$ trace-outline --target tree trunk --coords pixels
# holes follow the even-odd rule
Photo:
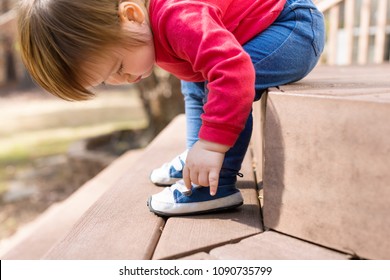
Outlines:
[[[4,51],[5,71],[5,82],[7,83],[11,83],[16,81],[17,79],[16,66],[16,62],[14,53],[13,48],[13,44],[12,40],[8,37],[6,36],[4,39],[5,53]]]
[[[149,127],[152,131],[154,135],[157,135],[176,115],[184,113],[184,104],[183,95],[181,94],[180,81],[172,75],[160,69],[156,69],[151,76],[137,84],[137,87],[146,112],[149,120]]]

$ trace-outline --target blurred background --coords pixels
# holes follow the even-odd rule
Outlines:
[[[157,68],[151,77],[136,85],[113,87],[106,86],[97,88],[97,98],[84,102],[67,102],[54,97],[35,86],[22,64],[20,60],[16,41],[15,6],[18,0],[0,0],[0,241],[14,234],[20,226],[30,222],[52,204],[63,200],[88,180],[126,151],[145,147],[169,122],[176,115],[185,112],[178,79]],[[337,65],[381,63],[389,63],[390,29],[390,0],[316,0],[326,19],[327,37],[325,50],[321,58],[320,64]]]
[[[156,69],[151,77],[139,84],[115,87],[103,86],[97,89],[95,99],[83,102],[68,102],[52,96],[34,84],[25,69],[19,57],[16,35],[15,10],[16,0],[0,0],[0,226],[0,240],[9,237],[22,225],[32,220],[49,206],[64,199],[109,164],[116,158],[128,150],[144,148],[169,122],[176,115],[184,112],[183,99],[180,92],[180,81],[160,69]]]

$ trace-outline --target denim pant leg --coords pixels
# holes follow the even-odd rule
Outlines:
[[[203,106],[206,101],[205,86],[205,82],[189,82],[181,81],[181,90],[184,97],[185,106],[186,122],[186,141],[187,149],[189,149],[199,140],[198,136],[200,128],[202,124],[201,115],[203,112]]]
[[[301,79],[309,73],[315,66],[323,49],[324,43],[324,24],[322,15],[310,0],[288,0],[284,9],[276,21],[268,28],[257,36],[252,39],[243,46],[244,50],[250,55],[256,72],[256,80],[255,84],[256,96],[256,100],[260,99],[263,92],[269,87],[277,86],[297,81]],[[226,153],[220,175],[220,185],[229,185],[236,182],[236,176],[241,168],[241,165],[249,144],[252,131],[252,114],[248,118],[244,129],[233,147]],[[197,96],[198,107],[201,101],[206,103],[207,97],[207,92],[203,83],[193,83],[183,82],[182,87],[186,102],[186,113],[191,112],[190,117],[198,116],[197,125],[186,129],[192,132],[192,140],[197,139],[197,134],[201,125],[200,115],[204,111],[199,110],[195,113],[192,107],[194,102],[193,97]],[[187,121],[187,125],[192,125],[195,121]],[[187,99],[191,104],[187,105]]]

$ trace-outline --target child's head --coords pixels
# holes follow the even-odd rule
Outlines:
[[[124,48],[127,52],[140,48],[149,48],[153,45],[146,8],[142,5],[144,1],[136,0],[127,0],[123,1],[113,0],[21,0],[19,8],[18,22],[19,34],[19,41],[22,57],[27,69],[38,84],[51,93],[67,100],[82,100],[90,98],[93,94],[87,89],[96,84],[97,71],[101,71],[100,62],[108,64],[117,63],[122,57]],[[122,53],[118,54],[115,50],[122,47]],[[114,55],[116,60],[112,62]],[[106,81],[101,79],[100,83]]]

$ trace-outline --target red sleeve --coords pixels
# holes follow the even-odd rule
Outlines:
[[[195,72],[199,72],[208,82],[208,100],[204,107],[203,122],[199,135],[202,139],[226,145],[233,146],[243,128],[251,110],[254,94],[255,72],[249,55],[245,52],[232,33],[223,26],[219,9],[205,3],[179,4],[166,10],[159,23],[159,30],[165,32],[164,36],[173,52],[173,54],[179,58],[190,62]]]

